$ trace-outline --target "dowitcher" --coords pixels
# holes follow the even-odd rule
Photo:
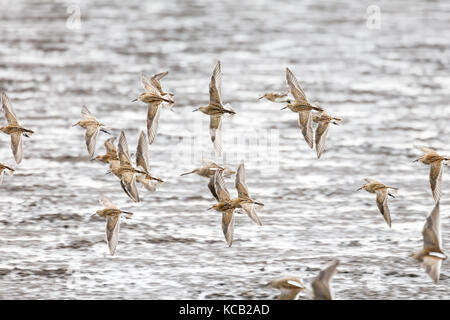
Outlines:
[[[14,171],[15,171],[14,169],[4,164],[0,163],[0,185],[2,184],[3,178],[5,172],[9,175],[13,175]]]
[[[299,293],[306,289],[303,283],[301,278],[290,276],[279,278],[270,281],[267,285],[273,288],[278,289],[281,291],[280,295],[276,298],[279,300],[294,300],[298,298]]]
[[[449,161],[450,157],[442,156],[436,153],[436,151],[430,148],[424,147],[419,147],[425,154],[420,157],[413,162],[419,161],[425,164],[430,165],[430,172],[429,179],[433,197],[436,203],[439,201],[442,193],[442,182],[443,164],[442,166],[443,161]]]
[[[120,217],[123,213],[125,218],[130,219],[133,214],[132,212],[125,211],[118,208],[111,202],[111,200],[103,196],[100,200],[105,209],[97,210],[96,213],[100,216],[106,218],[106,232],[108,247],[111,255],[114,255],[118,243],[119,237],[120,221]]]
[[[181,176],[190,174],[195,173],[202,177],[209,178],[208,188],[216,200],[219,201],[219,200],[215,191],[214,184],[214,175],[217,170],[223,170],[223,175],[227,178],[236,173],[232,169],[225,167],[219,165],[213,161],[209,160],[202,160],[202,167],[196,168],[192,171],[181,174]]]
[[[95,118],[85,106],[82,107],[81,116],[82,119],[72,126],[80,126],[86,130],[85,137],[85,141],[88,152],[91,158],[94,158],[94,155],[96,146],[96,142],[99,131],[101,131],[105,133],[110,134],[110,132],[106,130],[106,127]]]
[[[170,105],[174,104],[174,102],[169,94],[162,96],[160,90],[157,89],[153,83],[154,82],[143,75],[141,77],[141,81],[144,88],[145,92],[141,93],[137,99],[133,100],[133,102],[138,100],[148,104],[147,121],[147,131],[149,144],[153,143],[156,136],[157,132],[161,109],[161,103],[166,102]],[[159,83],[159,79],[153,79]]]
[[[147,190],[152,191],[156,191],[156,188],[164,181],[159,178],[152,176],[149,172],[148,146],[148,142],[145,134],[142,130],[141,132],[138,143],[136,154],[136,164],[139,169],[144,173],[137,176],[136,181],[142,184]]]
[[[263,203],[253,200],[249,195],[248,189],[245,180],[245,168],[243,162],[238,167],[235,181],[235,185],[238,192],[238,197],[232,200],[226,187],[223,176],[223,170],[220,169],[215,171],[214,178],[214,187],[218,202],[208,209],[213,209],[219,212],[222,212],[222,227],[225,238],[229,246],[231,247],[233,239],[234,229],[234,209],[243,209],[254,222],[261,226],[262,224],[256,213],[255,206],[264,206]]]
[[[440,219],[440,207],[439,200],[435,205],[432,211],[426,219],[426,221],[422,231],[423,239],[423,249],[418,252],[410,254],[410,256],[420,262],[427,273],[436,284],[439,279],[442,261],[448,259],[442,248],[441,228]]]
[[[120,163],[119,168],[116,169],[117,175],[120,179],[122,188],[125,192],[134,202],[140,202],[138,190],[136,186],[136,174],[146,174],[144,171],[138,170],[133,167],[131,159],[128,150],[128,144],[124,132],[122,131],[119,138],[118,151],[118,155]]]
[[[267,92],[262,96],[257,99],[259,100],[264,98],[272,102],[279,103],[289,103],[291,102],[289,98],[287,93],[269,92]]]
[[[379,210],[389,227],[391,227],[391,222],[390,211],[387,204],[388,195],[394,198],[394,196],[387,189],[399,190],[395,187],[387,186],[380,182],[367,178],[363,179],[368,183],[356,190],[358,191],[362,189],[366,190],[368,192],[372,193],[376,193],[376,202]]]
[[[107,152],[103,155],[99,155],[94,158],[97,160],[108,164],[113,160],[118,160],[117,151],[117,150],[114,144],[116,137],[112,137],[108,139],[104,142],[104,146]]]
[[[333,300],[333,294],[330,282],[332,277],[334,276],[337,270],[336,269],[339,264],[339,260],[336,260],[330,265],[319,273],[319,275],[313,280],[311,284],[312,292],[312,296],[314,300]]]
[[[337,126],[341,120],[340,118],[331,117],[326,111],[321,111],[313,114],[312,117],[313,122],[318,123],[315,133],[315,139],[316,151],[318,159],[320,158],[324,150],[326,137],[328,132],[330,123],[332,123]]]
[[[28,138],[34,133],[34,131],[23,127],[19,124],[15,113],[11,103],[8,97],[5,92],[2,92],[1,100],[2,102],[2,109],[8,124],[7,126],[0,127],[0,131],[11,136],[11,147],[16,163],[20,164],[23,158],[22,135]]]
[[[312,121],[311,110],[324,111],[320,106],[309,103],[303,90],[300,86],[297,80],[291,71],[286,67],[286,78],[287,86],[290,92],[295,99],[293,102],[289,102],[282,110],[288,107],[291,111],[299,113],[299,125],[301,129],[303,135],[306,141],[312,150],[313,147],[313,138]]]
[[[221,153],[221,119],[222,115],[227,114],[235,115],[234,110],[227,104],[225,107],[222,103],[222,99],[221,84],[222,80],[221,65],[220,61],[218,61],[215,66],[209,85],[209,89],[210,101],[207,106],[202,106],[192,111],[199,111],[210,116],[210,135],[216,152],[220,157]]]

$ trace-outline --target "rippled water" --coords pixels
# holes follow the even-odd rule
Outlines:
[[[309,1],[153,1],[124,4],[120,1],[78,1],[81,14],[80,30],[68,28],[68,2],[0,1],[0,86],[8,92],[22,125],[34,129],[35,135],[24,142],[25,158],[13,177],[5,176],[0,199],[0,298],[27,299],[89,298],[258,299],[273,298],[277,292],[260,287],[270,279],[286,274],[297,275],[309,282],[323,267],[336,258],[342,262],[333,281],[336,299],[450,299],[450,262],[443,262],[441,281],[436,286],[407,254],[421,247],[421,230],[426,216],[433,207],[426,166],[412,162],[419,153],[413,145],[429,145],[449,153],[449,53],[450,3],[434,1],[378,1],[381,12],[380,30],[366,27],[367,9],[373,2]],[[170,70],[162,85],[175,93],[175,112],[162,111],[159,134],[149,150],[152,172],[166,181],[156,193],[141,191],[142,203],[134,204],[126,197],[114,175],[105,175],[106,166],[88,159],[81,129],[70,126],[77,121],[83,103],[116,134],[125,129],[131,150],[135,149],[139,131],[145,129],[146,105],[129,102],[140,93],[140,72],[153,73]],[[214,203],[203,177],[179,175],[196,167],[200,158],[211,151],[207,116],[190,111],[208,102],[208,81],[216,60],[222,60],[224,101],[231,104],[238,115],[223,122],[226,163],[234,168],[242,158],[246,160],[247,180],[252,196],[266,204],[260,215],[264,225],[260,228],[243,215],[237,215],[233,248],[227,248],[220,226],[220,215],[206,209]],[[330,128],[325,153],[319,161],[305,143],[298,128],[296,115],[269,102],[256,100],[265,90],[284,90],[284,68],[292,69],[312,101],[317,101],[332,114],[343,118],[342,126]],[[119,207],[136,212],[132,220],[123,221],[116,256],[108,256],[102,218],[89,216],[101,207],[97,202],[102,193],[112,198]],[[394,227],[389,230],[376,208],[374,194],[355,191],[368,176],[401,188],[398,198],[389,200]],[[449,172],[445,172],[441,208],[444,251],[450,244]],[[1,163],[14,164],[7,135],[0,135]],[[97,153],[103,153],[104,134],[99,135]],[[235,195],[234,185],[230,181],[228,190]],[[256,137],[257,146],[245,137]]]

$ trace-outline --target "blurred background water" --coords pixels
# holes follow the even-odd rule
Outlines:
[[[0,190],[0,299],[59,299],[76,298],[99,299],[138,298],[161,299],[266,299],[275,297],[276,291],[261,287],[271,279],[283,275],[298,275],[308,282],[335,258],[342,262],[333,281],[336,299],[449,299],[450,264],[444,261],[440,283],[435,285],[408,254],[421,247],[423,222],[433,206],[426,165],[411,162],[421,153],[413,145],[428,145],[448,154],[450,79],[449,73],[450,27],[450,2],[433,1],[283,1],[127,1],[0,1],[0,85],[9,95],[21,124],[36,131],[31,139],[24,138],[24,162],[15,166],[7,135],[0,135],[0,161],[17,167],[14,177],[6,176]],[[77,122],[83,104],[116,135],[125,130],[132,153],[135,149],[139,133],[146,125],[146,105],[131,101],[141,92],[140,73],[151,74],[169,70],[162,87],[175,93],[174,112],[162,110],[158,137],[150,147],[151,172],[166,181],[155,194],[141,190],[142,203],[134,204],[127,198],[114,175],[106,175],[107,166],[88,159],[83,130],[70,126]],[[224,102],[230,103],[238,115],[223,122],[225,164],[235,168],[241,159],[246,160],[248,186],[253,197],[266,203],[259,215],[264,225],[260,228],[244,215],[237,215],[233,247],[227,248],[220,226],[220,214],[207,210],[214,202],[207,188],[207,180],[195,175],[180,177],[180,173],[192,170],[212,150],[208,130],[208,116],[190,111],[208,102],[208,82],[216,60],[222,60]],[[282,105],[256,100],[266,91],[285,91],[285,67],[291,68],[311,101],[317,101],[333,115],[344,119],[341,125],[330,128],[325,152],[319,161],[306,144],[298,127],[296,114],[280,109]],[[102,206],[97,201],[102,194],[109,196],[118,207],[135,212],[133,218],[122,223],[118,248],[114,257],[108,256],[103,219],[89,216]],[[389,229],[376,208],[375,195],[355,191],[367,176],[401,188],[397,198],[389,200],[393,226]],[[441,212],[444,250],[450,245],[450,209],[449,172],[444,172]],[[103,153],[104,134],[98,135],[97,154]],[[229,191],[235,196],[234,184],[230,180]]]

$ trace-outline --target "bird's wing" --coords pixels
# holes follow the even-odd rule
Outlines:
[[[234,213],[234,209],[231,209],[225,212],[222,212],[222,229],[227,243],[230,248],[231,246],[233,241],[234,229],[234,220],[235,222]]]
[[[125,172],[122,176],[121,181],[121,185],[126,194],[135,202],[140,202],[138,190],[136,184],[136,175],[131,172]]]
[[[217,105],[222,105],[221,94],[221,82],[222,80],[221,65],[219,60],[216,64],[212,74],[209,86],[210,102],[210,104]]]
[[[20,164],[23,158],[23,154],[22,137],[20,133],[15,133],[10,135],[11,137],[11,148],[14,155],[15,160],[17,164]]]
[[[440,251],[441,242],[440,225],[440,213],[439,202],[437,202],[434,207],[432,211],[426,219],[426,221],[422,231],[423,239],[423,245],[424,249],[428,249],[432,251],[435,250]]]
[[[212,176],[211,176],[209,180],[208,187],[210,191],[214,198],[218,201],[220,201],[215,190],[214,183],[214,179],[215,179],[214,175]]]
[[[223,201],[230,200],[230,196],[228,191],[226,188],[224,180],[222,174],[222,170],[217,170],[214,176],[214,188],[218,198],[219,198],[219,201]]]
[[[380,212],[383,216],[389,227],[391,227],[391,222],[390,211],[387,204],[388,193],[386,188],[381,188],[376,190],[376,200],[377,206]]]
[[[237,173],[235,179],[235,186],[238,192],[238,196],[241,198],[245,199],[249,199],[250,198],[248,188],[245,181],[245,174],[246,176],[244,162],[241,162],[237,170]]]
[[[104,143],[105,148],[108,153],[117,153],[117,150],[114,144],[116,137],[110,137],[112,138],[108,138]]]
[[[421,146],[419,147],[422,152],[429,154],[437,154],[435,150],[431,148],[425,146]]]
[[[145,90],[146,91],[158,96],[159,96],[159,90],[153,86],[152,80],[149,79],[144,75],[142,73],[141,77],[141,81],[142,85]]]
[[[2,102],[2,106],[3,112],[8,123],[9,124],[17,124],[17,118],[9,98],[6,94],[5,92],[2,92],[1,100]]]
[[[430,177],[429,175],[430,184],[434,200],[437,202],[439,201],[442,193],[442,176],[443,168],[442,161],[436,161],[430,164]]]
[[[301,129],[303,135],[310,148],[313,148],[313,137],[312,122],[311,111],[310,110],[306,110],[304,111],[300,111],[299,114],[299,125]]]
[[[210,119],[210,135],[216,152],[220,157],[222,149],[221,144],[221,127],[222,123],[221,120],[221,116],[212,116],[211,114]]]
[[[81,118],[86,121],[97,121],[96,119],[87,108],[88,107],[84,106],[82,108],[81,114]]]
[[[109,250],[111,255],[114,255],[118,242],[119,238],[120,220],[120,216],[118,215],[112,215],[107,217],[106,222],[106,231],[107,239]]]
[[[140,166],[143,170],[143,171],[147,172],[149,171],[148,148],[148,143],[147,138],[143,130],[141,133],[138,142],[136,153],[136,162],[137,166]]]
[[[99,131],[99,127],[95,125],[90,125],[86,128],[85,139],[85,140],[88,152],[91,158],[95,157],[94,156],[96,146],[96,142]]]
[[[292,94],[296,101],[303,102],[307,104],[309,104],[307,100],[306,96],[304,92],[293,73],[289,70],[291,69],[286,68],[286,78],[287,86],[291,94]]]
[[[252,220],[257,224],[261,226],[262,226],[262,223],[258,216],[256,212],[255,205],[256,204],[250,203],[244,203],[240,205],[242,206],[242,208],[247,214],[251,220]]]
[[[121,166],[122,165],[130,165],[131,167],[131,159],[129,155],[128,149],[128,145],[126,137],[124,132],[122,131],[119,138],[118,149],[118,154]]]
[[[313,291],[313,295],[315,300],[332,300],[332,294],[330,288],[330,283],[331,279],[334,275],[336,273],[336,269],[340,261],[335,261],[335,262],[320,272],[318,276],[313,280],[311,284]]]
[[[161,109],[160,103],[159,102],[157,103],[149,104],[148,106],[147,121],[148,144],[154,143],[153,142],[157,134],[158,127]]]
[[[151,81],[154,87],[161,93],[162,93],[162,88],[160,82],[161,79],[168,74],[167,70],[166,72],[162,72],[154,75],[152,76]]]
[[[317,157],[320,158],[323,152],[327,135],[329,128],[330,123],[327,121],[320,121],[316,129],[315,134],[315,140]]]
[[[435,283],[437,283],[439,279],[440,275],[440,271],[442,263],[442,259],[435,257],[429,256],[425,256],[422,261],[422,265],[425,270],[425,271]]]
[[[100,199],[101,204],[107,209],[118,209],[112,202],[110,199],[104,196],[103,195]]]

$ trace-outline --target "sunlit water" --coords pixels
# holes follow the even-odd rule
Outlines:
[[[25,159],[13,177],[6,176],[0,190],[0,298],[27,299],[91,298],[256,299],[274,298],[276,292],[261,286],[280,275],[300,275],[307,283],[335,258],[342,262],[333,281],[336,299],[450,299],[450,262],[443,262],[441,281],[436,286],[407,254],[421,247],[421,228],[433,205],[426,165],[411,162],[420,154],[414,145],[429,145],[448,152],[450,83],[449,68],[450,3],[431,1],[378,1],[382,19],[379,30],[367,27],[369,2],[312,1],[257,1],[134,1],[127,6],[120,1],[80,1],[80,29],[74,29],[67,2],[0,1],[0,86],[9,94],[21,124],[36,131],[31,139],[24,138]],[[162,86],[175,94],[175,112],[162,110],[159,134],[150,148],[151,171],[166,181],[155,194],[141,190],[142,202],[135,204],[124,194],[116,177],[106,174],[107,166],[88,159],[81,127],[72,128],[84,103],[117,136],[124,129],[133,153],[140,133],[146,127],[146,105],[131,101],[141,92],[140,73],[152,74],[166,70],[170,71]],[[181,173],[191,170],[212,151],[206,115],[190,112],[208,101],[208,82],[216,60],[222,60],[224,102],[231,104],[238,115],[223,122],[225,162],[234,169],[242,158],[246,160],[247,182],[252,196],[266,204],[260,215],[264,225],[260,228],[244,215],[237,215],[233,247],[227,248],[220,226],[220,214],[206,210],[214,203],[204,178],[194,175],[180,177]],[[311,101],[317,101],[333,115],[343,118],[343,123],[330,129],[325,152],[319,161],[306,144],[297,125],[297,115],[276,104],[256,99],[267,90],[283,91],[286,66],[295,73]],[[97,200],[104,193],[120,207],[135,212],[133,219],[122,222],[117,254],[110,258],[105,241],[105,222],[92,214],[101,207]],[[397,198],[389,200],[393,224],[390,230],[375,206],[375,195],[356,190],[368,176],[401,188]],[[449,172],[444,172],[441,212],[444,250],[450,246],[450,209]],[[7,135],[0,135],[1,163],[14,164]],[[103,153],[104,133],[98,135],[97,154]],[[228,189],[235,196],[234,183],[229,179]]]

